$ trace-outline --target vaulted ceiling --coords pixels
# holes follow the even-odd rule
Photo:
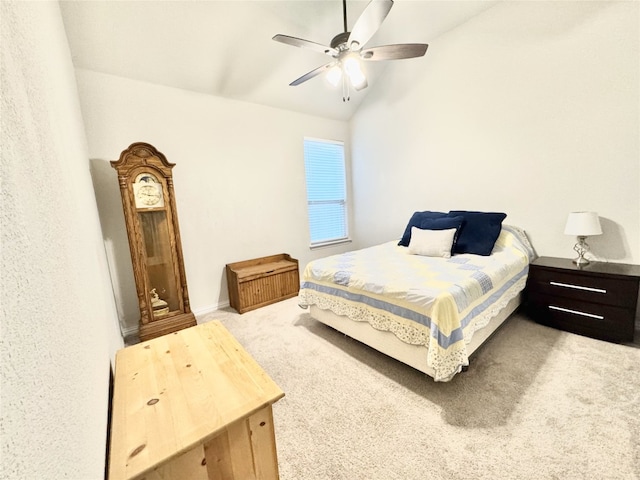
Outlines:
[[[197,92],[255,103],[341,120],[349,119],[368,92],[376,88],[376,79],[388,68],[393,68],[394,62],[367,62],[368,89],[352,93],[350,102],[343,102],[341,90],[330,86],[321,76],[291,88],[289,82],[331,60],[323,54],[274,42],[271,37],[279,33],[301,38],[327,45],[335,35],[343,31],[342,0],[320,0],[134,1],[60,1],[74,67]],[[366,46],[400,43],[429,43],[443,33],[458,26],[495,4],[497,0],[397,0],[379,30]],[[352,26],[369,2],[363,0],[347,0],[348,29]],[[429,62],[428,50],[425,57],[400,61]]]

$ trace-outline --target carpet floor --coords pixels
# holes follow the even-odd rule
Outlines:
[[[231,309],[217,311],[198,321],[220,320],[284,391],[286,396],[274,405],[274,418],[281,480],[347,479],[352,480],[471,479],[640,479],[640,348],[604,342],[541,326],[518,312],[474,355],[469,370],[456,376],[450,383],[437,383],[427,376],[317,322],[292,299],[240,315]]]

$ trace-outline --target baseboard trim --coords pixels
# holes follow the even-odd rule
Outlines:
[[[229,301],[226,301],[218,303],[191,310],[197,321],[201,320],[208,315],[218,310],[229,307],[230,305]],[[139,332],[139,326],[137,325],[125,327],[121,326],[121,335],[125,341],[138,338]]]
[[[127,328],[125,328],[121,327],[121,333],[122,337],[126,339],[126,338],[139,335],[138,334],[139,328],[139,325],[131,326]]]
[[[230,306],[229,300],[215,304],[199,308],[193,310],[194,315],[196,316],[196,320],[200,320],[204,317],[216,311]]]

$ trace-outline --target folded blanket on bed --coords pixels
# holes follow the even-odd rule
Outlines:
[[[486,325],[490,319],[524,288],[528,271],[528,265],[534,254],[524,232],[515,227],[504,226],[491,255],[485,256],[462,254],[447,258],[412,255],[395,241],[360,250],[332,256],[310,262],[305,269],[299,295],[300,306],[315,305],[356,321],[367,321],[376,329],[393,332],[403,342],[428,347],[426,362],[436,373],[435,380],[449,380],[469,361],[465,347],[476,330]]]

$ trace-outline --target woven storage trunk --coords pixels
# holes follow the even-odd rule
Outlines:
[[[269,256],[225,265],[229,292],[230,305],[240,313],[243,313],[273,303],[296,296],[299,290],[299,281],[298,260],[292,258],[287,253]]]

